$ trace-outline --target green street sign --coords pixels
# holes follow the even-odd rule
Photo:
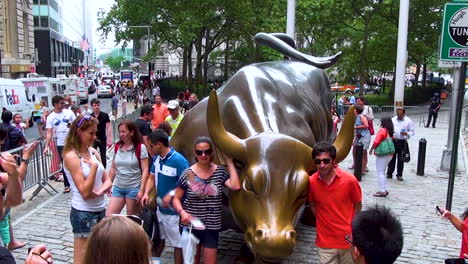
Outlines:
[[[439,47],[439,56],[440,60],[451,61],[468,61],[468,2],[462,3],[461,1],[456,3],[449,3],[445,4],[444,11],[443,27],[442,28],[441,39]]]

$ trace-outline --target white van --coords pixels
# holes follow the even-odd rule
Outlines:
[[[88,96],[88,89],[86,84],[86,80],[83,78],[78,77],[75,75],[70,75],[69,78],[74,80],[77,93],[77,102],[81,104],[81,103],[88,102],[89,97]]]
[[[19,112],[23,117],[25,119],[30,118],[32,113],[34,110],[34,104],[32,98],[28,97],[25,87],[21,81],[17,80],[6,79],[0,78],[0,106],[2,110],[6,109],[10,111],[14,114]]]
[[[34,108],[37,110],[41,110],[40,102],[42,100],[46,101],[48,107],[51,108],[53,107],[52,102],[52,97],[56,95],[60,95],[59,84],[59,80],[55,78],[45,77],[34,77],[30,78],[23,78],[17,79],[22,82],[26,88],[26,91],[28,95],[32,100],[34,104]]]
[[[71,99],[73,103],[74,103],[78,102],[78,98],[77,96],[79,92],[78,90],[78,86],[76,84],[74,79],[69,78],[65,75],[57,75],[57,79],[59,79],[59,87],[60,95],[64,97],[69,96],[70,96]]]

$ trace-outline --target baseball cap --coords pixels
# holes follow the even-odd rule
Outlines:
[[[168,103],[167,107],[169,108],[167,109],[177,109],[175,108],[179,107],[179,102],[176,100],[170,100]]]

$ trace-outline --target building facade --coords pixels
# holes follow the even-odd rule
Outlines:
[[[35,50],[34,35],[32,8],[32,0],[0,0],[0,77],[7,78],[18,78],[25,77],[31,70],[34,71]]]
[[[91,45],[83,49],[82,40],[88,39],[87,34],[89,27],[86,22],[89,18],[87,6],[88,0],[33,0],[34,29],[35,33],[35,44],[38,51],[38,59],[36,63],[37,73],[46,76],[55,77],[59,74],[74,74],[81,75],[85,69],[87,62],[88,49],[91,50]]]

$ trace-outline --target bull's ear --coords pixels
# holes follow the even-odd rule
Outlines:
[[[336,164],[344,160],[350,151],[352,144],[354,136],[354,125],[355,121],[354,110],[354,106],[351,106],[346,114],[343,124],[339,133],[334,143],[334,145],[337,151],[336,160]]]

